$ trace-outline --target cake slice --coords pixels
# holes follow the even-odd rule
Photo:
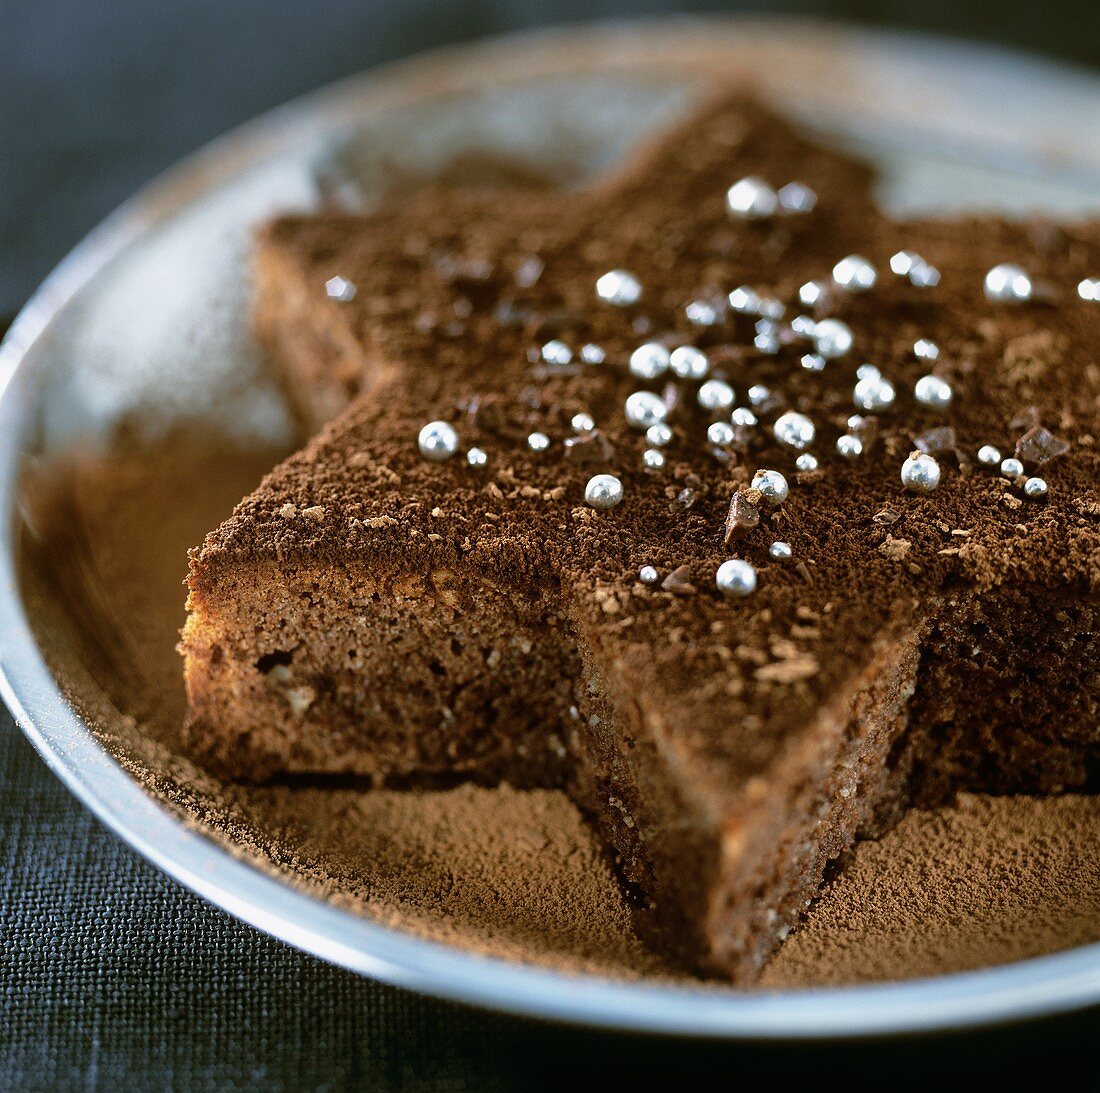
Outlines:
[[[724,95],[582,193],[433,194],[362,217],[331,214],[277,219],[259,238],[255,322],[303,424],[332,419],[302,451],[274,470],[192,556],[184,639],[191,747],[208,766],[237,779],[340,772],[383,781],[442,775],[566,787],[591,814],[643,898],[639,926],[698,970],[750,983],[854,838],[882,831],[911,803],[940,801],[959,789],[1046,792],[1087,784],[1100,754],[1097,618],[1100,581],[1100,307],[1077,284],[1100,273],[1100,225],[1012,224],[989,219],[894,223],[876,208],[868,167],[811,141],[747,97]],[[643,427],[662,417],[667,438]]]

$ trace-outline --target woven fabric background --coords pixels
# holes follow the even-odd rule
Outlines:
[[[1096,1086],[1100,1011],[981,1033],[835,1045],[684,1044],[542,1025],[420,998],[331,968],[243,926],[160,875],[94,821],[51,775],[0,707],[0,1090],[379,1089],[482,1090],[641,1085],[645,1088],[778,1088],[804,1081],[820,1086],[948,1088],[1022,1079],[1034,1069],[1051,1085],[1072,1087],[1085,1076]],[[261,0],[0,0],[0,148],[0,328],[43,276],[85,232],[146,179],[232,125],[311,87],[416,49],[533,24],[687,8],[828,14],[978,35],[1100,64],[1100,37],[1095,0],[947,5],[925,0],[465,0],[461,3]]]

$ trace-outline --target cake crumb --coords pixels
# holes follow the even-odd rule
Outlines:
[[[911,543],[908,539],[895,537],[888,535],[886,539],[878,548],[879,552],[892,561],[900,561],[906,558],[911,549]]]

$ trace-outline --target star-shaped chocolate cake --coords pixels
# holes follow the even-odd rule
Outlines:
[[[205,763],[235,778],[340,772],[384,780],[443,775],[566,787],[594,818],[643,902],[641,926],[700,970],[749,982],[856,838],[881,832],[910,804],[942,801],[959,788],[1043,793],[1086,784],[1100,755],[1098,609],[1100,577],[1100,307],[1100,224],[1013,223],[987,218],[896,223],[877,208],[868,167],[816,144],[749,98],[728,94],[585,190],[423,188],[368,215],[285,216],[266,226],[257,245],[255,325],[311,442],[270,474],[192,557],[184,650],[191,709],[189,742]]]

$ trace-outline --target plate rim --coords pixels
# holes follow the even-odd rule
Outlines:
[[[703,33],[790,33],[793,24],[836,36],[852,45],[920,46],[933,52],[960,48],[957,42],[920,35],[864,31],[807,20],[675,17],[522,32],[421,54],[352,76],[266,112],[196,151],[142,188],[98,226],[61,261],[16,317],[0,348],[0,681],[0,695],[47,766],[94,815],[133,849],[188,889],[263,932],[326,961],[399,987],[496,1010],[610,1030],[715,1038],[818,1039],[955,1029],[1056,1013],[1100,1001],[1100,943],[1009,964],[935,977],[878,984],[774,990],[655,983],[564,971],[468,951],[383,925],[338,907],[233,855],[159,803],[123,770],[71,707],[40,654],[18,590],[14,511],[16,477],[33,378],[22,364],[71,299],[132,242],[183,207],[189,197],[293,147],[322,118],[327,129],[367,98],[381,111],[388,95],[403,103],[439,96],[441,83],[460,87],[496,60],[563,52],[573,42],[634,36],[635,42]],[[966,51],[1081,79],[1083,71],[1003,49],[966,45]]]

